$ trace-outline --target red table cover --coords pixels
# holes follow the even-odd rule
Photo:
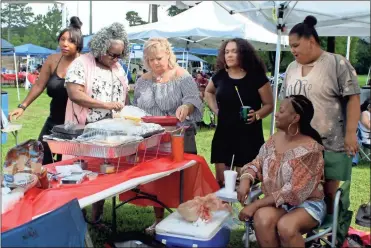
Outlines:
[[[184,162],[173,162],[170,156],[162,157],[146,162],[141,163],[135,166],[131,165],[125,163],[125,159],[121,159],[119,173],[99,176],[96,180],[90,181],[85,181],[81,184],[73,185],[60,185],[54,184],[53,187],[46,190],[35,188],[30,189],[25,195],[25,197],[18,202],[12,210],[2,215],[2,232],[9,230],[32,220],[32,217],[51,211],[61,206],[75,198],[80,199],[114,186],[131,179],[155,173],[163,172],[182,167],[183,165],[191,160],[197,161],[196,165],[184,170],[184,201],[192,199],[196,196],[204,196],[210,193],[217,191],[219,187],[204,158],[196,155],[184,154]],[[177,207],[179,204],[179,172],[140,187],[146,192],[156,194],[160,200],[170,207]],[[97,171],[103,160],[94,158],[82,158],[88,161],[88,170]],[[56,165],[65,165],[72,164],[75,159],[51,164],[47,166],[49,171],[54,171]],[[153,205],[153,202],[143,201],[138,201],[134,204],[143,205]],[[125,199],[133,195],[129,192],[121,195],[120,199]],[[116,160],[110,161],[115,164]]]

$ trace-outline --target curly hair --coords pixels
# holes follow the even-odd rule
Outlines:
[[[144,68],[148,70],[148,71],[152,71],[151,70],[149,63],[149,59],[152,54],[156,51],[161,48],[165,50],[169,55],[169,68],[173,68],[177,65],[176,61],[176,57],[174,53],[171,45],[167,39],[165,38],[150,38],[149,40],[145,42],[143,52],[143,60]]]
[[[103,28],[96,33],[92,38],[88,45],[94,57],[98,57],[106,54],[110,47],[114,41],[121,41],[124,45],[124,49],[121,58],[126,58],[129,53],[129,43],[125,29],[124,25],[116,22],[108,26]]]
[[[261,71],[266,72],[266,68],[263,62],[256,52],[254,48],[247,40],[240,38],[233,38],[235,39],[230,39],[224,42],[220,47],[217,59],[216,66],[217,71],[224,69],[228,69],[225,59],[225,48],[229,42],[235,42],[237,46],[237,50],[238,56],[239,66],[246,71],[254,71],[256,72]]]

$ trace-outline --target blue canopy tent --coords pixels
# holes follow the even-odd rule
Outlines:
[[[51,54],[56,53],[56,51],[43,47],[31,44],[25,44],[23,45],[22,45],[14,47],[14,51],[17,57],[18,56],[34,56],[45,57]],[[13,55],[13,52],[6,52],[2,53],[3,56],[7,56]]]
[[[16,80],[17,90],[18,102],[20,99],[19,87],[18,82],[18,76],[16,62],[16,57],[14,51],[14,46],[9,42],[3,39],[1,39],[1,54],[3,55],[5,53],[11,53],[12,56],[13,54],[14,60],[14,65],[16,76]],[[2,71],[3,73],[3,68]]]
[[[205,62],[206,64],[206,61],[194,55],[190,54],[188,56],[188,61],[194,61]],[[181,60],[185,59],[183,57],[183,54],[176,54],[176,58]]]
[[[7,41],[3,39],[1,39],[1,50],[2,54],[4,52],[14,51],[14,46],[12,44]]]
[[[28,73],[28,61],[30,56],[45,57],[56,52],[53,50],[39,46],[31,44],[25,44],[18,46],[14,47],[14,51],[2,52],[2,56],[14,56],[14,61],[16,67],[16,61],[15,57],[18,56],[27,56],[27,61],[26,65],[27,71]],[[18,87],[18,73],[16,69],[16,75],[17,89]],[[19,89],[18,90],[18,100],[20,100],[19,93]]]

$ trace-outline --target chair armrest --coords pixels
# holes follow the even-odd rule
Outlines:
[[[259,199],[257,198],[263,194],[261,187],[259,185],[255,185],[251,187],[249,194],[247,198],[244,203],[246,205],[250,204],[251,203],[257,199]]]

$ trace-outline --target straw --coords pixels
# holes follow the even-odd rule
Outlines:
[[[236,91],[240,100],[242,106],[244,106],[243,102],[240,96],[237,86],[235,86]]]
[[[230,170],[233,170],[233,166],[235,154],[233,154],[232,159]]]

